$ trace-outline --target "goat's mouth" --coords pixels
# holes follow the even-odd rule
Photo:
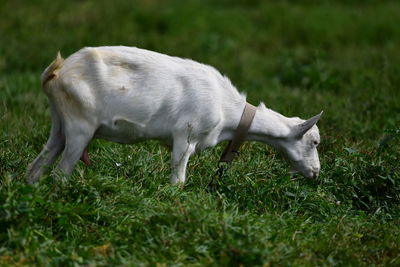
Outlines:
[[[292,180],[298,180],[299,178],[298,173],[299,175],[299,171],[294,170],[290,170],[289,173],[291,177]]]
[[[292,169],[288,172],[293,176],[294,176],[298,174],[308,179],[314,179],[318,178],[319,174],[319,173],[314,172],[311,170],[306,169],[304,170],[298,170]]]

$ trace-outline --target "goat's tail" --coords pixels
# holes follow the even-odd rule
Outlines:
[[[57,78],[59,70],[63,65],[64,61],[64,60],[61,56],[60,52],[58,52],[57,55],[56,59],[48,66],[42,74],[41,77],[41,83],[43,88],[45,88],[46,83],[55,78]]]

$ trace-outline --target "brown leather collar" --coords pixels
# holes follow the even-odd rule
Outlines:
[[[248,103],[246,103],[245,107],[238,126],[236,130],[233,138],[228,144],[228,145],[223,152],[221,156],[220,161],[221,162],[231,163],[236,155],[238,154],[238,151],[242,143],[244,142],[255,115],[256,111],[256,107]]]

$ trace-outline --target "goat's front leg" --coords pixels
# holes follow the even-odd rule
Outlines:
[[[172,171],[171,183],[174,184],[180,183],[184,184],[186,177],[186,169],[188,161],[190,157],[193,153],[195,149],[196,144],[190,142],[189,138],[185,136],[186,137],[179,137],[174,139],[173,146],[171,165]]]
[[[84,121],[75,120],[73,123],[66,123],[65,128],[65,136],[66,138],[65,147],[61,157],[61,159],[57,167],[56,174],[57,176],[62,175],[70,176],[76,164],[79,160],[82,154],[92,138],[96,129]]]
[[[27,182],[30,184],[36,183],[45,172],[54,162],[64,147],[65,143],[65,137],[62,131],[61,122],[59,117],[53,106],[52,108],[51,106],[52,123],[50,135],[48,140],[44,147],[40,153],[33,162],[29,165],[27,175]]]

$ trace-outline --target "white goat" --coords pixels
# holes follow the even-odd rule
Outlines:
[[[137,48],[121,47],[108,47],[84,48],[64,60],[60,55],[48,66],[41,76],[42,86],[50,101],[52,124],[50,136],[42,151],[30,165],[27,179],[30,184],[38,181],[44,171],[51,166],[63,150],[61,158],[56,170],[64,175],[70,175],[81,156],[84,161],[88,163],[86,148],[93,137],[121,143],[134,143],[148,139],[156,139],[172,147],[172,158],[171,162],[172,174],[171,183],[185,182],[185,173],[189,157],[195,152],[214,146],[222,141],[232,139],[246,103],[246,97],[239,93],[229,80],[212,67],[191,60],[179,58]],[[306,177],[318,177],[320,165],[316,147],[320,141],[319,131],[316,124],[321,114],[306,121],[296,118],[288,118],[259,104],[246,140],[262,141],[281,151],[291,164],[293,171],[301,174]]]

